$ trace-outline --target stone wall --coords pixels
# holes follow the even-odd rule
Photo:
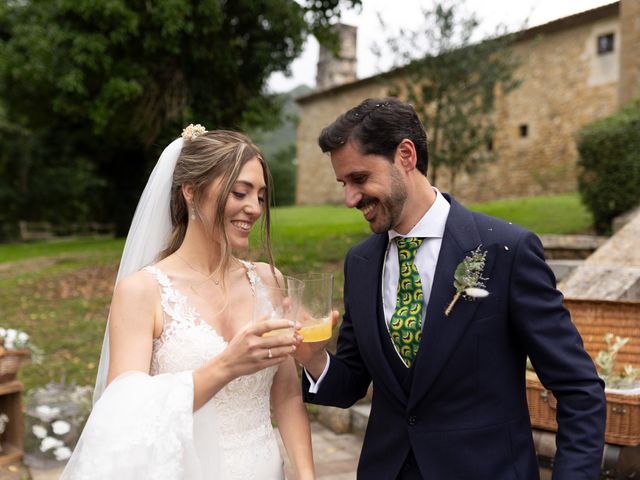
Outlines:
[[[297,132],[297,161],[296,204],[307,204],[338,203],[343,201],[342,187],[336,180],[328,155],[323,155],[316,143],[321,130],[335,120],[338,115],[359,103],[366,98],[385,96],[387,87],[384,83],[373,80],[355,82],[346,87],[332,89],[309,101],[300,102],[299,122]]]
[[[464,174],[458,177],[453,192],[459,200],[466,202],[483,201],[500,198],[576,191],[576,132],[588,122],[612,113],[618,107],[619,59],[618,41],[613,52],[598,56],[596,49],[598,35],[613,32],[617,41],[621,33],[617,4],[597,9],[597,14],[580,14],[573,17],[532,29],[513,47],[524,60],[516,75],[523,81],[520,87],[497,102],[495,116],[497,129],[493,144],[498,160],[486,165],[472,176]],[[299,100],[301,111],[297,137],[298,153],[297,204],[342,202],[342,189],[336,182],[328,157],[322,154],[317,146],[317,138],[322,128],[332,122],[339,114],[356,105],[366,98],[383,97],[397,72],[377,76],[309,95]],[[437,186],[445,191],[452,191],[444,171],[438,173]],[[521,137],[519,128],[527,125],[528,136]]]
[[[640,251],[638,247],[638,238],[640,238],[640,212],[636,212],[635,216],[623,227],[611,237],[591,255],[569,276],[559,284],[559,288],[567,297],[574,298],[613,300],[640,300]]]

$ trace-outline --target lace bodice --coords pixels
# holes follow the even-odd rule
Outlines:
[[[264,478],[279,478],[275,477],[256,477],[256,466],[263,462],[281,462],[270,419],[270,390],[277,367],[270,367],[253,374],[236,378],[219,391],[201,410],[215,412],[215,421],[225,453],[223,457],[230,478],[237,479]],[[150,373],[154,375],[197,369],[213,357],[221,353],[227,346],[227,342],[213,327],[201,319],[198,311],[189,305],[188,298],[175,288],[170,278],[155,266],[149,266],[144,269],[156,278],[161,287],[161,303],[165,316],[164,328],[160,337],[154,340]],[[243,262],[254,294],[260,290],[261,282],[252,263]],[[193,429],[206,428],[206,419],[198,420],[197,411]]]

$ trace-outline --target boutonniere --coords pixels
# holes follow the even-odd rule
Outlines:
[[[485,265],[487,251],[481,251],[481,246],[479,246],[463,259],[458,265],[454,273],[454,285],[456,292],[452,300],[444,312],[447,317],[456,303],[461,296],[469,300],[473,300],[477,298],[484,298],[490,294],[485,288],[484,281],[489,279],[482,276]]]

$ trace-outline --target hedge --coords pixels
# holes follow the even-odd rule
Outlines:
[[[595,230],[599,233],[610,233],[612,218],[627,211],[640,203],[640,99],[639,97],[611,116],[592,122],[581,129],[578,134],[577,148],[579,153],[578,165],[579,169],[578,178],[579,191],[583,202],[593,214]]]

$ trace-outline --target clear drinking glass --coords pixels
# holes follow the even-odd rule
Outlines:
[[[258,322],[273,319],[284,319],[296,321],[302,298],[304,288],[304,284],[301,280],[288,276],[284,276],[281,286],[268,286],[261,283],[256,288],[256,292],[254,298],[253,321]],[[273,330],[267,332],[262,336],[272,336],[293,333],[293,327],[289,328]]]
[[[301,324],[300,334],[303,336],[303,342],[317,342],[326,340],[330,338],[332,333],[332,322],[331,317],[333,289],[333,274],[329,273],[307,273],[296,277],[303,281],[305,286],[302,295],[302,301],[298,315],[298,320]]]

